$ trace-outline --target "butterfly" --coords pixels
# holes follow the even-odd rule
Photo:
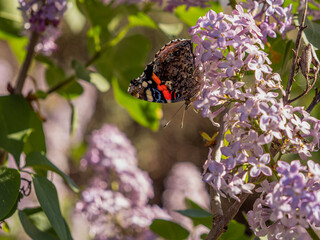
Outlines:
[[[168,43],[157,52],[153,61],[148,64],[141,76],[131,81],[128,90],[131,95],[137,98],[151,102],[164,103],[172,103],[181,101],[185,101],[186,107],[187,108],[193,100],[197,97],[200,90],[201,81],[200,80],[200,72],[195,63],[195,57],[193,53],[193,45],[190,39],[177,39]]]

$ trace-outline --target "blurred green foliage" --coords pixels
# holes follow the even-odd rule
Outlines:
[[[18,201],[22,198],[20,190],[21,172],[29,174],[32,178],[34,188],[40,207],[22,209],[18,211],[21,223],[27,234],[33,239],[72,239],[71,233],[61,212],[56,188],[47,178],[48,171],[54,172],[61,176],[71,189],[75,192],[79,190],[75,183],[46,157],[46,145],[43,127],[43,119],[39,111],[33,107],[33,101],[46,98],[53,93],[57,93],[67,101],[71,108],[70,122],[71,127],[70,132],[74,132],[76,127],[77,113],[72,101],[83,94],[82,80],[94,85],[102,94],[112,88],[114,97],[118,104],[125,108],[133,120],[141,125],[154,131],[158,130],[162,116],[162,105],[133,98],[126,90],[131,80],[139,76],[150,59],[150,53],[156,40],[151,38],[155,32],[168,42],[172,39],[186,36],[187,29],[191,26],[195,25],[199,17],[204,16],[210,8],[217,12],[223,11],[220,4],[212,2],[209,8],[190,7],[187,11],[184,5],[177,7],[172,14],[161,12],[156,4],[145,3],[140,6],[121,4],[115,7],[105,5],[99,0],[71,0],[72,5],[66,15],[64,30],[86,38],[86,59],[78,59],[73,56],[65,65],[54,58],[37,54],[34,59],[45,66],[45,78],[48,90],[39,88],[27,98],[19,95],[0,96],[0,147],[12,155],[15,159],[16,169],[0,165],[0,221],[8,219],[17,209]],[[26,47],[29,39],[23,35],[23,20],[17,1],[0,0],[0,38],[7,42],[19,63],[23,62],[26,55]],[[293,40],[283,39],[279,36],[275,39],[268,39],[269,43],[265,49],[272,61],[272,68],[281,74],[285,86],[292,57]],[[153,223],[150,228],[160,236],[169,239],[185,239],[189,234],[188,230],[171,221],[157,219]],[[195,203],[189,200],[188,209],[179,211],[183,215],[191,219],[194,225],[203,225],[210,229],[212,219],[212,215]],[[319,48],[319,22],[315,22],[310,19],[306,21],[309,27],[304,31],[303,36],[305,43],[309,42]],[[227,231],[220,239],[246,239],[244,226],[232,220]],[[308,95],[295,104],[305,105],[312,101],[312,96]],[[293,96],[304,89],[304,82],[293,87]],[[82,144],[75,154],[78,160],[83,153],[85,148]],[[21,166],[20,160],[21,154],[25,155],[25,165]],[[4,222],[3,229],[9,231],[8,225]],[[169,14],[173,21],[164,21]],[[33,174],[27,171],[28,167],[33,169]],[[294,2],[293,9],[297,8],[298,3]],[[299,24],[299,16],[294,23]],[[285,1],[287,5],[293,1]],[[317,118],[320,114],[315,112]]]

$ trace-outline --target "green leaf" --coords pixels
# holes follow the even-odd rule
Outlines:
[[[287,64],[291,65],[290,64],[290,60],[288,59],[292,59],[293,54],[292,49],[294,49],[295,44],[294,43],[292,40],[288,40],[285,45],[284,56],[283,55],[282,65],[285,66]]]
[[[71,154],[70,157],[71,161],[77,165],[78,167],[80,164],[80,162],[87,150],[87,146],[85,142],[82,142],[72,147],[71,151],[70,149]]]
[[[205,16],[206,13],[211,9],[217,12],[222,12],[222,9],[219,3],[211,3],[212,6],[210,7],[204,8],[204,9],[200,7],[190,7],[187,11],[185,5],[181,5],[176,8],[175,11],[176,16],[182,21],[189,26],[194,26],[197,22],[199,18]]]
[[[149,48],[149,40],[145,37],[141,35],[132,35],[122,39],[120,42],[112,47],[107,48],[96,62],[96,66],[99,72],[107,79],[113,79],[112,83],[116,100],[120,104],[126,108],[133,119],[143,126],[147,127],[153,130],[158,129],[160,119],[162,114],[160,105],[141,101],[138,101],[125,92],[128,89],[129,81],[140,75],[145,65],[145,61]]]
[[[79,8],[84,14],[87,18],[91,26],[90,33],[90,37],[93,37],[92,42],[96,51],[100,50],[103,45],[107,42],[117,37],[116,35],[123,30],[128,28],[125,21],[128,15],[132,15],[138,12],[137,6],[133,5],[120,4],[116,7],[104,4],[100,1],[92,0],[81,0],[77,2]]]
[[[63,97],[69,100],[73,99],[81,95],[83,91],[83,89],[81,85],[76,81],[76,78],[69,77],[67,83],[65,84],[56,91],[58,93]],[[52,66],[48,66],[45,76],[49,87],[54,87],[59,85],[67,80],[66,76],[63,69],[59,66],[54,65]]]
[[[39,152],[33,152],[26,156],[26,163],[24,167],[24,168],[29,167],[31,167],[38,170],[52,171],[60,175],[69,186],[74,192],[78,192],[79,190],[77,186],[73,181],[71,178],[70,178],[58,168],[50,161],[46,158],[47,157]]]
[[[208,234],[204,233],[200,235],[200,239],[204,239],[202,240],[206,239]]]
[[[200,225],[200,224],[205,226],[210,229],[212,226],[212,218],[213,218],[211,213],[208,213],[208,212],[201,209],[187,209],[185,210],[180,210],[176,211],[178,212],[184,216],[189,217],[193,222],[194,226]]]
[[[5,39],[15,54],[20,63],[24,58],[26,53],[25,48],[28,41],[28,37],[21,37],[21,33],[23,22],[21,11],[17,8],[19,5],[18,1],[0,0],[0,39]]]
[[[42,123],[35,112],[31,108],[29,104],[26,99],[19,95],[12,95],[8,96],[1,96],[0,99],[0,146],[13,155],[19,167],[19,163],[20,155],[23,151],[27,154],[33,151],[41,151],[45,152],[46,150],[44,132],[43,133]]]
[[[48,65],[45,75],[47,83],[49,87],[52,87],[62,82],[66,77],[64,70],[59,66],[53,65]]]
[[[293,5],[293,11],[292,11],[294,14],[297,10],[298,6],[300,6],[300,3],[295,1],[289,0],[284,0],[283,6],[281,7],[286,7],[291,4]]]
[[[193,223],[195,226],[201,224],[209,228],[210,229],[212,225],[212,214],[200,206],[195,202],[192,200],[188,198],[186,198],[185,201],[188,209],[179,211],[176,211],[183,215],[192,219]]]
[[[16,210],[18,198],[19,197],[20,181],[21,181],[19,172],[15,169],[9,168],[2,166],[0,169],[0,221],[1,221],[13,214],[14,211]]]
[[[50,222],[60,239],[67,240],[73,239],[69,229],[65,222],[64,218],[62,216],[60,209],[58,197],[56,189],[53,183],[43,176],[33,175],[33,181],[36,194],[39,202],[43,210],[48,218]]]
[[[85,68],[85,66],[78,61],[74,60],[72,62],[72,67],[75,71],[76,72],[76,76],[81,79],[91,83],[91,84],[95,85],[97,89],[101,92],[105,92],[109,90],[110,89],[110,85],[108,81],[100,74],[95,72],[91,72]]]
[[[85,28],[86,24],[86,20],[85,16],[81,13],[77,7],[76,0],[69,0],[68,2],[70,3],[66,12],[65,13],[63,18],[68,25],[73,34],[78,34]]]
[[[51,240],[58,240],[60,239],[56,236],[55,232],[51,233],[50,232],[42,231],[35,225],[38,224],[42,224],[42,226],[44,222],[46,223],[43,218],[35,222],[34,219],[30,218],[30,209],[25,209],[21,211],[19,209],[19,217],[22,225],[26,233],[34,240],[44,240],[42,239]]]
[[[234,220],[233,220],[229,223],[227,231],[218,239],[221,240],[231,240],[229,239],[236,240],[249,240],[249,238],[245,233],[245,229],[246,229],[245,225],[239,223]]]
[[[143,126],[151,129],[155,131],[158,129],[160,120],[162,115],[161,104],[153,103],[134,98],[130,95],[128,93],[124,93],[120,88],[118,84],[117,80],[113,79],[112,84],[115,98],[119,104],[126,108],[132,118],[137,122]]]
[[[128,18],[129,22],[131,27],[136,26],[143,26],[152,28],[157,29],[157,25],[156,24],[149,16],[142,12],[138,12],[134,15],[129,15]]]
[[[88,81],[90,80],[90,71],[86,69],[84,65],[80,62],[76,60],[73,60],[71,64],[72,67],[75,71],[77,77],[83,80]]]
[[[19,36],[22,26],[23,21],[22,18],[20,10],[18,10],[18,5],[19,7],[18,1],[14,1],[0,0],[0,27],[1,31],[5,31],[5,32],[15,36]]]
[[[128,87],[129,81],[139,76],[143,70],[145,66],[145,59],[149,50],[150,44],[149,40],[145,37],[141,35],[132,35],[123,39],[116,45],[107,49],[99,59],[96,63],[97,68],[99,73],[103,75],[107,79],[112,79],[115,77],[119,82],[121,89],[126,91]]]
[[[8,224],[7,225],[6,221],[2,221],[1,230],[5,232],[6,233],[10,233],[10,228]],[[0,239],[2,240],[1,236]]]
[[[110,88],[110,83],[100,74],[96,72],[91,72],[90,74],[90,78],[89,82],[96,86],[97,89],[101,92],[107,92]]]
[[[53,66],[55,65],[53,61],[50,57],[39,54],[35,56],[35,59],[40,62],[46,64],[48,66]]]
[[[36,207],[34,208],[27,208],[23,209],[23,211],[38,229],[43,232],[48,233],[52,235],[56,238],[58,239],[58,237],[49,220],[45,213],[42,209],[41,207]]]
[[[129,69],[133,67],[134,66],[139,66],[144,65],[146,55],[150,47],[150,45],[149,40],[145,37],[141,35],[132,35],[127,37],[126,37],[119,42],[114,48],[114,52],[111,61],[113,63],[111,67],[115,67],[118,71]]]
[[[17,132],[10,134],[7,135],[8,139],[14,140],[18,141],[22,139],[24,140],[31,135],[32,131],[32,129],[27,129],[23,130],[19,132]]]
[[[47,94],[49,93],[40,90],[36,91],[35,96],[36,98],[41,99],[47,99],[45,98],[49,95]]]
[[[192,209],[197,209],[201,210],[206,211],[205,209],[200,206],[195,202],[189,198],[185,198],[185,201],[187,208]]]
[[[178,224],[174,222],[166,220],[160,219],[154,219],[150,227],[151,230],[158,235],[168,240],[181,240],[185,239],[189,236],[189,232],[184,228]]]
[[[75,132],[78,126],[77,117],[77,111],[73,104],[69,100],[69,106],[71,107],[71,111],[70,126],[70,135],[72,136]]]
[[[14,202],[14,206],[11,208],[10,212],[2,219],[7,219],[11,217],[16,211],[18,206],[18,203],[22,197],[20,196],[22,196],[19,192],[18,199],[17,197],[15,204]],[[2,221],[1,218],[0,221]]]
[[[294,49],[294,43],[290,40],[283,40],[281,36],[276,37],[278,38],[272,39],[274,38],[269,38],[268,41],[270,44],[269,52],[270,60],[272,61],[272,65],[271,66],[274,71],[279,72],[282,74],[286,73],[284,72],[289,72],[290,66],[290,59],[292,59],[292,53],[293,53],[291,49]]]
[[[201,209],[188,209],[184,210],[178,210],[176,211],[183,215],[190,218],[211,218],[212,220],[212,214],[208,212]],[[212,224],[212,221],[211,222]]]
[[[320,35],[320,24],[317,23],[313,21],[310,21],[307,17],[306,20],[305,25],[307,26],[306,30],[305,28],[302,35],[306,45],[308,45],[308,43],[311,43],[315,48],[320,49],[320,41],[319,43]]]
[[[71,100],[80,96],[83,92],[83,87],[75,80],[74,80],[64,86],[57,91],[60,95],[66,99]]]
[[[17,59],[20,63],[24,60],[26,53],[26,47],[28,42],[28,38],[27,37],[19,36],[14,36],[0,30],[0,39],[6,40],[9,45],[11,49],[14,53]]]
[[[170,38],[175,38],[182,32],[184,25],[181,23],[169,23],[171,24],[163,23],[159,23],[159,28]]]

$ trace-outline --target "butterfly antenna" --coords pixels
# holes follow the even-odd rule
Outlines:
[[[181,123],[180,127],[183,128],[185,115],[186,111],[189,107],[191,105],[189,102],[188,104],[184,103],[186,104],[183,112]]]
[[[187,107],[186,107],[183,112],[181,123],[180,127],[183,128],[184,122],[185,114]]]
[[[184,105],[182,105],[172,116],[170,120],[162,127],[165,128],[169,125],[173,118],[174,118]]]
[[[197,109],[192,105],[191,105],[194,112],[198,114],[199,113],[199,109]]]

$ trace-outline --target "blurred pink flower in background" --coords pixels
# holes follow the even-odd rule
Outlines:
[[[110,125],[104,125],[101,129],[97,130],[92,133],[87,153],[81,161],[81,165],[83,169],[91,168],[95,173],[86,189],[82,192],[81,199],[76,205],[76,211],[82,213],[86,218],[89,225],[89,233],[93,239],[101,240],[108,239],[158,239],[148,228],[154,218],[170,218],[166,212],[156,205],[149,205],[147,201],[154,196],[152,182],[147,173],[137,167],[136,151],[127,138],[117,127]]]
[[[189,162],[181,162],[175,164],[170,171],[168,176],[165,181],[165,190],[162,197],[163,201],[164,208],[168,210],[174,221],[176,221],[186,227],[187,227],[191,234],[188,239],[200,239],[200,235],[208,232],[208,229],[201,225],[194,228],[191,219],[185,217],[179,213],[176,212],[176,210],[183,210],[187,208],[185,201],[187,197],[188,198],[200,205],[202,207],[209,209],[209,195],[207,191],[204,183],[201,178],[201,173],[197,167],[193,163]]]
[[[40,42],[36,45],[35,50],[42,53],[46,55],[50,55],[56,48],[55,40],[59,37],[61,33],[59,29],[57,28],[67,8],[67,0],[48,0],[44,1],[40,0],[19,0],[20,8],[25,23],[23,27],[27,30],[36,32],[40,34]]]

